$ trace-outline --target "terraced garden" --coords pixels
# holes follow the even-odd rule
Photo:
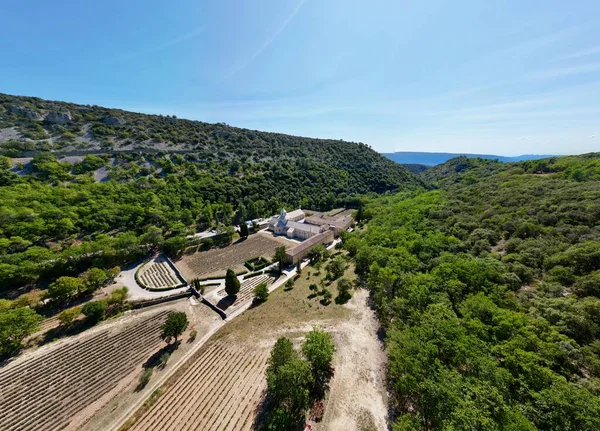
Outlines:
[[[269,347],[255,344],[240,344],[229,339],[221,338],[203,347],[173,383],[167,387],[164,393],[158,400],[131,429],[135,431],[152,430],[201,430],[206,431],[237,430],[250,430],[263,392],[266,386],[265,375],[266,364],[269,353]]]
[[[0,428],[4,431],[50,430],[59,430],[67,427],[75,415],[117,386],[121,380],[131,373],[153,353],[161,342],[159,337],[161,325],[170,311],[162,311],[137,319],[124,327],[120,326],[100,330],[95,334],[52,346],[42,353],[15,361],[0,370]]]
[[[245,280],[241,283],[240,290],[232,303],[233,298],[227,296],[224,288],[217,291],[213,298],[218,301],[214,304],[223,310],[228,316],[232,314],[247,303],[253,300],[254,296],[253,289],[262,283],[266,283],[268,285],[272,284],[275,280],[275,278],[269,275],[261,275]]]
[[[143,287],[151,289],[166,289],[180,287],[185,284],[184,280],[180,278],[169,262],[165,258],[159,257],[141,267],[137,276],[138,277],[138,281]]]

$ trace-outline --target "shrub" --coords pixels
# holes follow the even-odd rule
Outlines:
[[[93,301],[87,303],[82,307],[81,311],[91,322],[96,323],[105,319],[106,315],[106,310],[107,306],[106,302],[102,301]]]
[[[292,289],[293,289],[294,284],[294,280],[290,279],[288,279],[285,284],[285,288],[284,290],[288,291]]]
[[[262,283],[255,287],[254,292],[255,297],[256,301],[261,302],[263,302],[267,300],[269,295],[269,291],[268,287],[266,283]]]
[[[148,368],[144,370],[144,371],[140,376],[138,387],[138,391],[144,388],[149,382],[151,378],[153,372],[153,368]]]
[[[164,352],[160,357],[158,361],[158,367],[161,369],[165,368],[165,366],[166,366],[171,354],[168,352]]]
[[[321,302],[324,305],[329,305],[331,302],[332,294],[328,289],[324,288],[321,293],[321,295],[323,296],[323,300],[322,298]]]
[[[191,342],[195,341],[196,338],[198,333],[197,330],[191,330],[189,336],[189,342]]]
[[[58,315],[58,319],[61,325],[66,326],[67,326],[71,325],[73,321],[74,321],[78,318],[81,313],[81,308],[79,307],[73,307],[75,308],[68,309],[64,311]]]

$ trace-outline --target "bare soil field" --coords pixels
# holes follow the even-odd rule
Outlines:
[[[193,363],[185,369],[159,400],[131,429],[136,430],[201,430],[206,431],[229,430],[250,430],[253,422],[253,409],[258,403],[265,386],[264,373],[269,353],[268,346],[258,346],[248,343],[238,343],[229,338],[222,338],[209,343],[201,348]]]
[[[132,392],[144,364],[166,345],[160,338],[160,327],[170,312],[190,308],[187,299],[128,313],[116,319],[109,320],[78,335],[55,342],[25,353],[0,369],[0,427],[3,431],[18,430],[78,430],[91,418],[96,416],[102,421],[102,407],[113,400],[121,398],[121,393]],[[187,313],[191,321],[190,328],[197,328],[199,333],[205,331],[210,320]],[[202,307],[211,318],[220,325],[222,321],[214,312]],[[102,425],[98,429],[107,429]],[[111,416],[111,411],[104,416]]]
[[[357,291],[348,304],[322,304],[319,297],[313,297],[308,287],[312,283],[319,283],[324,274],[309,266],[304,269],[291,290],[279,289],[273,292],[265,303],[251,308],[224,326],[160,388],[160,395],[140,409],[121,430],[131,429],[136,431],[157,430],[251,430],[266,387],[265,370],[270,349],[278,337],[287,336],[298,344],[313,327],[320,327],[332,333],[337,347],[335,358],[336,374],[331,384],[331,391],[326,401],[327,407],[325,421],[314,425],[314,430],[341,429],[344,425],[351,429],[386,429],[386,406],[383,382],[385,354],[377,338],[377,324],[367,302],[367,292]],[[352,279],[354,275],[352,268],[347,268],[346,277]],[[335,282],[329,288],[336,295]]]
[[[275,238],[266,233],[258,233],[248,237],[246,240],[239,241],[229,246],[222,248],[216,248],[206,251],[197,252],[193,254],[184,256],[178,261],[174,263],[187,281],[197,277],[212,275],[223,275],[228,268],[232,268],[237,272],[245,269],[244,264],[245,261],[255,257],[264,256],[270,259],[273,257],[276,248],[282,245],[290,248],[298,244],[281,238]]]
[[[0,380],[2,384],[0,391],[0,422],[4,431],[17,430],[64,429],[78,412],[112,389],[125,377],[135,369],[136,364],[144,362],[161,341],[159,337],[159,328],[166,318],[168,311],[145,313],[131,322],[97,328],[79,336],[42,348],[16,360],[0,370]]]
[[[155,390],[165,378],[177,370],[182,363],[186,363],[186,358],[195,353],[203,344],[207,336],[223,325],[223,320],[213,311],[201,304],[192,305],[192,300],[188,299],[157,307],[167,307],[172,311],[185,311],[190,323],[186,332],[182,335],[179,347],[171,354],[165,367],[154,367],[152,376],[148,385],[143,390],[138,388],[139,377],[143,370],[142,363],[138,363],[135,370],[128,378],[121,381],[120,385],[97,402],[97,406],[89,406],[90,414],[83,414],[79,421],[73,421],[68,430],[89,431],[104,431],[114,429],[136,409],[136,405],[141,405]],[[150,357],[156,358],[158,354],[165,345],[162,341]],[[198,331],[195,339],[190,338],[190,331]]]

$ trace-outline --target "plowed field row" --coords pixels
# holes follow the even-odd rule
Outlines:
[[[8,366],[0,371],[0,428],[4,431],[48,430],[57,430],[65,428],[75,414],[95,401],[111,390],[126,376],[151,355],[159,343],[160,328],[169,312],[163,311],[133,323],[124,330],[115,331],[109,328],[85,339],[77,340],[53,348],[44,353]]]
[[[150,430],[201,430],[205,431],[238,430],[249,430],[252,425],[261,394],[266,385],[264,374],[269,353],[268,349],[252,345],[239,345],[232,341],[220,340],[207,346],[184,373],[179,376],[173,385],[169,386],[161,397],[131,429],[135,431]]]

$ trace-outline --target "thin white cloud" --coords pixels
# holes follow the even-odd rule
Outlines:
[[[307,0],[300,0],[295,7],[291,13],[281,24],[271,37],[266,40],[258,49],[241,64],[233,69],[222,77],[219,82],[220,83],[224,82],[246,68],[249,65],[276,40],[278,36],[282,33],[298,12],[302,7]]]
[[[593,72],[600,72],[600,62],[595,62],[591,63],[574,66],[569,67],[557,68],[535,72],[532,77],[540,79],[550,79]]]
[[[600,54],[600,46],[599,46],[583,49],[560,57],[556,60],[562,60],[575,59],[589,56],[597,54]]]
[[[204,25],[195,29],[187,33],[178,36],[172,39],[163,42],[153,46],[148,47],[139,51],[132,52],[123,54],[118,57],[118,59],[122,59],[133,58],[154,53],[177,45],[181,43],[191,39],[202,33],[205,29]]]

